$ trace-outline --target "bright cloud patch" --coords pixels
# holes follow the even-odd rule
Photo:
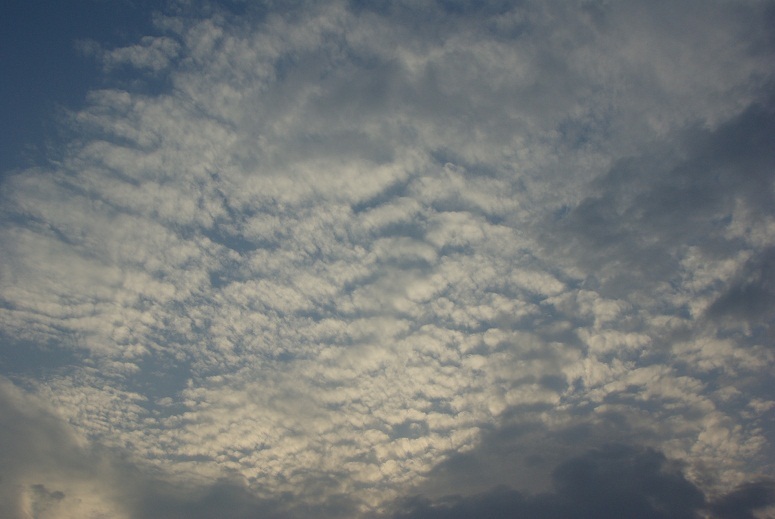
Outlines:
[[[86,47],[116,78],[67,119],[71,135],[54,161],[5,177],[0,186],[0,301],[2,404],[18,428],[1,434],[31,456],[4,447],[0,485],[10,517],[82,517],[101,513],[117,517],[326,516],[460,517],[505,512],[557,518],[571,509],[600,518],[607,498],[647,517],[748,516],[773,504],[772,335],[775,312],[775,115],[772,103],[771,3],[608,3],[318,2],[289,8],[172,7],[156,20],[158,32],[123,48]],[[611,494],[584,492],[584,479],[612,487]]]

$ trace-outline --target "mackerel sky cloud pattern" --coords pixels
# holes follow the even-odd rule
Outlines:
[[[86,86],[84,102],[53,114],[62,130],[33,164],[8,169],[0,180],[0,514],[7,517],[295,517],[451,518],[456,517],[770,517],[775,511],[773,335],[775,300],[775,111],[773,83],[775,3],[766,1],[484,2],[482,1],[174,2],[147,8],[145,33],[118,46],[86,38],[70,42],[81,58],[98,64],[101,79]]]

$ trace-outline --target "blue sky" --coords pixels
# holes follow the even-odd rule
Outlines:
[[[0,514],[13,518],[119,517],[436,518],[479,517],[765,518],[774,513],[773,322],[775,315],[775,183],[772,2],[463,2],[111,2],[7,3],[2,18],[2,145],[0,192]]]
[[[45,148],[49,142],[56,141],[58,130],[55,114],[60,110],[79,106],[84,102],[87,91],[101,84],[107,78],[101,77],[99,65],[79,51],[77,41],[96,40],[108,45],[124,45],[148,31],[152,25],[146,2],[76,0],[69,2],[24,1],[10,0],[4,3],[0,35],[0,57],[4,80],[0,83],[2,104],[3,144],[0,167],[4,170],[32,165],[45,159]]]

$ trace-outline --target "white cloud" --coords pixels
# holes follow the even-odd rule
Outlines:
[[[31,396],[5,385],[19,399],[47,398],[84,444],[118,450],[136,465],[182,487],[228,477],[228,484],[211,486],[213,503],[230,491],[240,503],[274,511],[282,495],[303,506],[374,510],[415,489],[430,489],[429,476],[447,470],[434,493],[467,492],[446,461],[483,459],[493,471],[477,485],[505,483],[543,491],[552,465],[606,441],[628,441],[658,448],[683,462],[697,485],[740,484],[757,471],[770,471],[765,454],[772,427],[756,421],[773,401],[763,382],[774,360],[768,341],[772,312],[772,152],[763,144],[774,121],[766,93],[772,54],[757,5],[539,2],[460,12],[432,2],[381,9],[330,2],[237,16],[219,8],[197,14],[195,6],[158,21],[161,34],[125,48],[97,52],[104,64],[149,70],[172,85],[155,95],[128,87],[97,90],[68,121],[75,136],[56,163],[4,179],[1,189],[0,318],[7,356],[22,351],[68,351],[74,358],[40,368],[23,354],[8,371],[30,386]],[[14,506],[52,510],[86,491],[43,479],[25,481]],[[181,489],[170,508],[183,511],[196,500]],[[505,476],[517,464],[524,473]]]

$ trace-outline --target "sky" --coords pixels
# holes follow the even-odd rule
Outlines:
[[[564,0],[139,1],[127,0],[13,1],[0,6],[0,516],[11,518],[452,519],[465,518],[773,518],[775,511],[775,2],[762,0]]]

